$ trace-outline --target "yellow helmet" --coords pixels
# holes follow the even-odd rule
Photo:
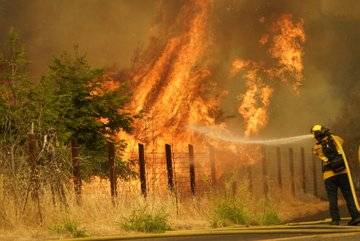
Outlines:
[[[327,128],[319,124],[314,125],[311,129],[311,132],[317,140],[321,140],[323,138],[327,135],[328,135],[330,130]]]
[[[311,133],[313,134],[318,131],[321,131],[323,129],[322,125],[318,124],[314,125],[311,129]]]

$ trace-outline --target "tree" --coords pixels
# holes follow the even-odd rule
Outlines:
[[[13,197],[17,208],[23,195],[27,185],[24,181],[28,175],[26,157],[24,154],[26,152],[25,141],[32,122],[35,117],[34,90],[32,86],[28,71],[28,63],[24,46],[19,34],[15,29],[11,28],[5,43],[1,46],[0,55],[0,159],[1,171],[5,174],[7,178],[5,182],[5,191]]]
[[[10,142],[14,143],[21,142],[21,140],[31,127],[31,120],[35,118],[34,111],[35,107],[34,100],[34,90],[28,71],[28,63],[23,43],[18,32],[11,27],[7,40],[2,48],[0,55],[0,108],[2,112],[0,123],[0,133],[2,136],[2,141]]]
[[[80,198],[81,190],[80,163],[80,154],[82,153],[82,159],[87,159],[95,162],[104,159],[107,142],[120,143],[116,138],[116,134],[122,130],[126,132],[131,132],[132,115],[124,111],[124,107],[129,99],[129,95],[125,84],[116,83],[111,80],[111,78],[105,75],[103,69],[92,68],[89,64],[85,55],[80,53],[78,47],[74,47],[74,54],[65,53],[53,59],[48,74],[42,78],[41,85],[42,83],[43,109],[45,110],[43,114],[44,122],[56,129],[60,139],[65,143],[71,144],[75,191]],[[107,87],[108,82],[112,82],[116,86]]]

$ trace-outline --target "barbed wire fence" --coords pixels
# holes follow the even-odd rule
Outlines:
[[[290,147],[286,148],[276,147],[261,147],[262,155],[262,159],[252,164],[228,162],[223,160],[217,155],[218,151],[213,147],[209,147],[208,151],[197,152],[193,145],[188,144],[188,152],[173,152],[170,144],[166,144],[163,152],[145,152],[144,145],[139,144],[138,159],[139,187],[140,193],[146,197],[148,194],[159,195],[173,193],[180,198],[185,198],[204,194],[216,191],[224,187],[227,173],[222,170],[221,163],[226,163],[228,169],[237,169],[240,177],[248,181],[248,188],[254,195],[267,197],[273,190],[288,192],[295,198],[305,194],[325,198],[322,182],[321,162],[314,157],[310,148],[300,147]],[[244,185],[235,178],[230,185],[234,193],[239,185]]]
[[[108,175],[110,190],[109,195],[114,198],[126,194],[127,190],[144,196],[153,195],[157,196],[174,194],[176,198],[183,199],[224,190],[224,185],[228,185],[226,177],[232,174],[225,170],[237,171],[238,175],[232,179],[230,185],[234,194],[240,185],[246,185],[238,179],[247,180],[248,189],[253,195],[266,197],[271,193],[278,191],[290,193],[295,198],[300,197],[305,194],[325,198],[324,190],[322,182],[321,162],[314,157],[311,149],[300,146],[284,147],[260,146],[261,159],[251,164],[243,161],[242,153],[233,153],[231,162],[221,155],[222,150],[210,146],[206,147],[187,144],[187,151],[178,152],[173,150],[172,145],[166,143],[161,151],[147,151],[143,144],[139,144],[129,155],[135,162],[135,170],[138,174],[135,181],[131,180],[132,186],[126,187],[127,181],[121,180],[115,172],[114,163],[116,152],[113,145],[109,145],[109,166]],[[32,139],[31,138],[29,156],[33,159],[34,154],[31,147]],[[36,164],[33,160],[32,164],[35,170]]]

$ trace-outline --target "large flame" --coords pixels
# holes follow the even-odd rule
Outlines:
[[[131,88],[133,96],[131,102],[127,108],[131,113],[141,115],[134,123],[134,132],[131,136],[121,133],[121,138],[125,138],[130,145],[139,142],[150,144],[154,150],[166,143],[181,143],[192,142],[192,133],[186,130],[188,125],[199,124],[210,126],[216,126],[214,112],[219,106],[219,96],[211,99],[204,97],[204,88],[212,75],[212,71],[204,64],[206,55],[211,43],[208,28],[208,20],[212,4],[210,0],[187,0],[174,19],[173,24],[164,29],[154,27],[153,30],[156,37],[153,37],[149,48],[136,58],[128,77],[131,81]],[[265,48],[265,52],[267,61],[248,60],[239,58],[234,60],[231,69],[231,77],[241,73],[246,87],[245,92],[239,96],[240,102],[238,110],[244,121],[244,136],[250,136],[256,134],[268,124],[268,111],[276,83],[281,82],[291,85],[295,92],[299,93],[303,75],[303,45],[305,38],[302,20],[295,22],[291,14],[284,14],[273,22],[268,24],[268,33],[262,35],[259,41],[260,47]],[[262,23],[267,24],[264,18]]]
[[[141,118],[135,121],[135,131],[133,135],[137,141],[158,145],[180,139],[186,142],[191,136],[186,130],[186,125],[200,123],[208,125],[213,125],[215,120],[209,113],[217,104],[217,100],[207,100],[202,97],[202,89],[203,83],[211,74],[210,70],[202,66],[205,51],[209,45],[209,38],[207,34],[207,30],[208,18],[211,4],[209,0],[188,0],[181,9],[174,21],[174,30],[176,27],[179,33],[169,37],[163,47],[155,53],[152,51],[148,51],[139,62],[144,63],[138,68],[134,68],[130,76],[132,80],[133,92],[133,97],[129,108],[132,113],[140,114]]]
[[[212,5],[210,0],[185,0],[183,5],[178,14],[174,16],[173,25],[152,28],[155,37],[151,39],[149,48],[138,55],[134,60],[134,65],[126,75],[129,79],[132,93],[132,99],[126,110],[141,117],[134,121],[134,132],[130,135],[119,133],[119,137],[127,140],[130,157],[138,141],[146,144],[150,171],[147,175],[152,181],[154,191],[166,174],[162,173],[165,160],[162,153],[159,159],[158,152],[162,152],[165,142],[176,148],[178,144],[185,148],[187,143],[199,144],[200,138],[189,131],[187,126],[199,124],[205,126],[224,128],[225,124],[218,124],[216,118],[221,95],[212,95],[208,93],[210,80],[213,75],[212,70],[206,64],[206,58],[212,45],[209,35],[208,19]],[[240,105],[238,109],[244,121],[244,135],[249,136],[256,134],[268,124],[268,111],[275,88],[275,82],[282,82],[290,84],[297,93],[301,84],[303,67],[302,62],[303,52],[302,48],[305,38],[302,21],[294,23],[291,15],[283,15],[268,26],[269,32],[260,37],[259,44],[266,50],[265,54],[270,56],[270,62],[239,59],[233,61],[231,72],[232,78],[240,73],[245,82],[246,91],[240,96]],[[254,163],[264,156],[259,146],[244,146],[227,143],[226,147],[221,143],[215,140],[211,140],[211,144],[221,146],[220,150],[232,150],[236,155],[237,163],[245,164]],[[177,168],[187,167],[185,161],[178,161]],[[217,175],[221,175],[222,170],[226,170],[226,164],[221,168],[217,168]],[[227,164],[232,157],[227,158],[226,154],[222,153],[224,159]],[[204,145],[196,145],[196,151],[199,151],[199,147]],[[205,166],[206,161],[202,161],[201,165]],[[162,162],[160,170],[158,162]]]
[[[273,23],[271,24],[269,33],[265,34],[260,38],[259,43],[264,46],[268,46],[268,53],[272,59],[272,63],[256,62],[251,60],[237,59],[233,61],[231,72],[232,77],[237,74],[243,72],[243,78],[246,82],[246,92],[240,96],[241,102],[238,110],[244,120],[244,132],[245,136],[250,136],[256,134],[268,124],[268,108],[270,104],[272,95],[274,91],[274,84],[278,81],[290,84],[297,94],[303,78],[303,49],[302,45],[305,41],[305,35],[302,21],[294,23],[292,15],[288,14],[284,14]]]
[[[282,81],[292,83],[294,90],[298,92],[299,88],[302,84],[303,74],[303,56],[304,54],[303,49],[303,45],[305,41],[305,34],[302,21],[294,23],[292,19],[292,15],[288,14],[284,14],[274,23],[272,27],[271,32],[273,36],[273,40],[270,47],[269,52],[272,57],[278,61],[277,65],[272,69],[269,70],[271,75],[278,78]]]

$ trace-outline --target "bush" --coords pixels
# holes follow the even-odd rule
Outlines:
[[[60,224],[58,224],[51,228],[49,229],[51,230],[58,234],[64,235],[68,235],[74,238],[88,237],[87,231],[83,228],[80,228],[78,223],[74,220],[69,218],[65,218]]]
[[[221,200],[216,203],[214,208],[213,213],[211,220],[211,225],[214,227],[222,227],[234,224],[245,224],[249,223],[249,215],[246,206],[239,200],[235,198],[230,198],[222,200]]]
[[[167,214],[162,211],[156,211],[153,213],[150,212],[144,208],[144,209],[137,210],[132,213],[129,217],[123,219],[121,223],[121,227],[126,230],[129,231],[148,232],[159,233],[164,232],[171,229],[169,224],[168,223]]]
[[[262,212],[262,216],[260,218],[260,224],[265,225],[272,225],[279,224],[281,223],[281,219],[278,213],[275,209],[271,208],[267,207],[269,208],[265,208],[263,214]]]

